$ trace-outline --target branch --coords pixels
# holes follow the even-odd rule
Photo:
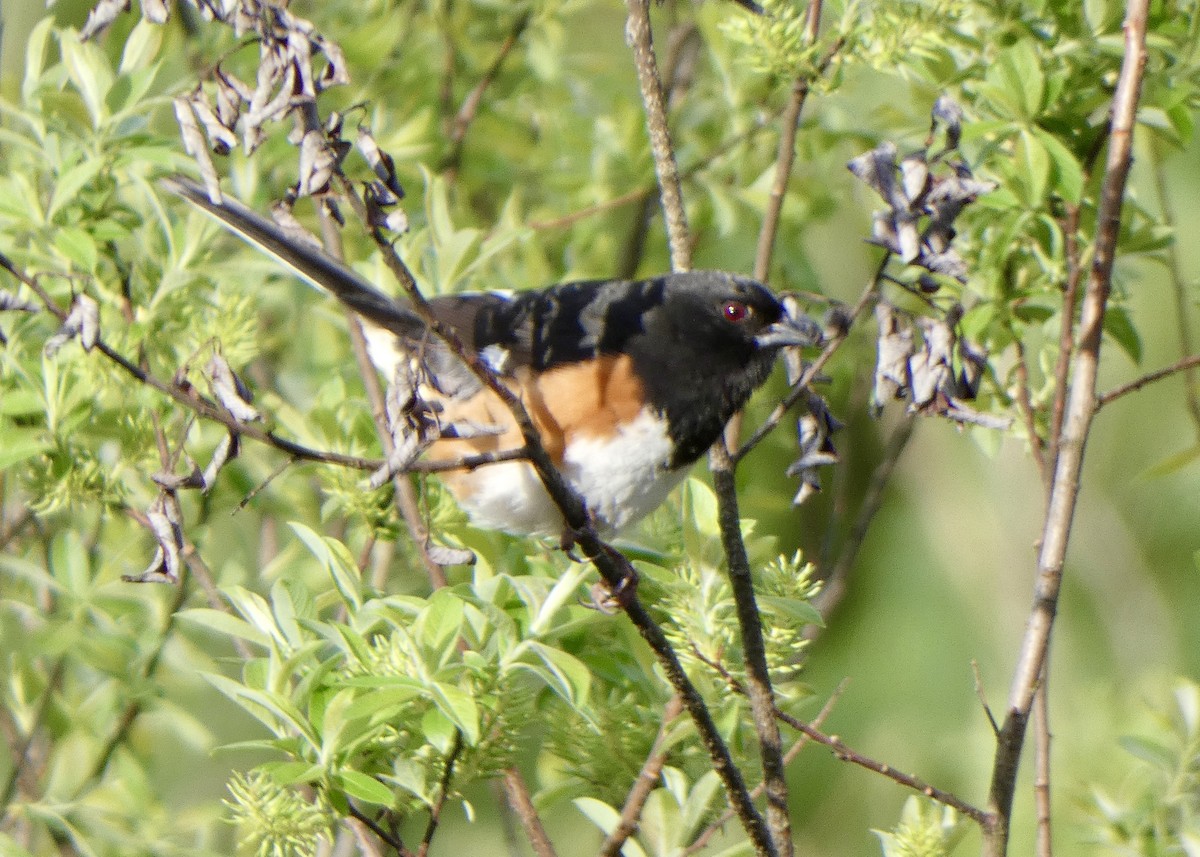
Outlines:
[[[702,850],[733,816],[733,811],[727,809],[710,824],[682,853],[681,857],[687,857]],[[847,680],[843,680],[826,701],[811,723],[819,728],[828,717],[847,686]],[[807,735],[801,734],[784,755],[784,763],[789,765],[811,740]],[[765,789],[765,783],[760,783],[751,792],[752,797],[759,798]]]
[[[782,130],[779,141],[773,181],[758,238],[754,269],[754,279],[765,282],[768,276],[785,194],[790,180],[795,157],[796,140],[800,118],[814,77],[822,75],[844,43],[839,37],[818,63],[813,76],[799,75],[794,82],[789,100],[782,117]],[[809,0],[804,37],[806,44],[813,44],[817,39],[823,0]]]
[[[1148,0],[1129,0],[1125,22],[1125,54],[1113,101],[1109,149],[1097,215],[1097,231],[1094,254],[1083,301],[1078,346],[1042,536],[1034,600],[1010,690],[1007,713],[997,743],[989,801],[992,818],[985,828],[984,854],[988,857],[1001,857],[1006,853],[1018,764],[1031,706],[1044,668],[1060,592],[1064,563],[1078,491],[1085,444],[1096,408],[1096,380],[1102,336],[1102,325],[1109,295],[1123,199],[1130,165],[1136,113],[1146,56],[1146,25]]]
[[[1150,384],[1180,372],[1185,372],[1200,365],[1200,355],[1190,355],[1168,366],[1146,374],[1136,379],[1097,396],[1094,409],[1098,410],[1113,401],[1126,395],[1137,391]]]
[[[667,758],[667,753],[664,747],[670,725],[682,710],[682,701],[676,694],[667,703],[664,709],[662,722],[650,752],[623,805],[619,821],[614,830],[607,835],[598,852],[598,857],[618,857],[625,842],[637,829],[642,810],[658,782]]]
[[[723,548],[727,559],[729,580],[737,614],[746,670],[746,690],[758,739],[767,801],[767,817],[775,852],[782,857],[790,857],[793,851],[788,803],[788,793],[780,733],[774,714],[776,709],[766,656],[761,619],[757,606],[749,560],[741,530],[733,462],[723,439],[718,439],[710,453],[710,466],[718,501],[718,518]]]
[[[684,206],[679,172],[672,144],[667,120],[665,100],[654,51],[649,12],[649,0],[627,0],[628,17],[626,27],[627,40],[632,49],[647,120],[648,131],[658,179],[671,256],[671,266],[674,271],[688,271],[691,267],[691,252],[689,232]]]
[[[438,796],[430,809],[430,816],[420,845],[418,849],[418,857],[427,857],[432,840],[440,821],[440,817],[449,793],[456,761],[462,749],[462,732],[456,728],[452,745],[446,758],[442,775],[440,779]]]
[[[949,792],[935,787],[914,776],[896,770],[889,765],[857,752],[849,747],[837,735],[827,735],[815,727],[781,711],[776,711],[779,719],[816,742],[829,747],[837,758],[875,772],[944,805],[952,808],[986,828],[992,822],[992,815]]]
[[[520,820],[536,857],[558,857],[547,835],[530,795],[527,787],[518,769],[514,767],[505,770],[503,780],[509,804]]]

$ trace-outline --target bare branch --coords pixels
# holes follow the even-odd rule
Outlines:
[[[668,126],[665,99],[654,50],[649,13],[649,0],[627,0],[628,17],[626,27],[627,40],[632,49],[647,120],[648,131],[658,179],[670,250],[672,270],[686,271],[691,269],[691,245],[678,168]]]
[[[985,828],[991,824],[992,818],[991,814],[965,801],[951,793],[933,786],[914,776],[896,770],[889,765],[857,752],[849,747],[837,735],[828,735],[811,725],[779,710],[777,714],[780,720],[813,740],[828,747],[838,759],[854,764],[882,775],[901,785],[918,792],[969,817]]]
[[[732,595],[735,602],[746,668],[746,691],[759,744],[767,802],[767,818],[776,854],[787,857],[793,853],[786,778],[780,733],[774,714],[776,709],[766,656],[761,619],[756,600],[749,561],[741,531],[733,462],[723,440],[719,439],[710,451],[710,465],[718,501],[718,517]]]
[[[1180,372],[1185,372],[1200,365],[1200,355],[1190,355],[1166,367],[1151,372],[1097,396],[1094,409],[1098,410],[1113,401],[1126,395],[1137,391],[1150,384],[1169,377]]]
[[[1108,300],[1126,182],[1130,166],[1134,128],[1146,56],[1146,28],[1148,0],[1128,0],[1125,24],[1125,54],[1113,101],[1110,141],[1097,216],[1097,231],[1094,254],[1082,305],[1078,344],[1042,536],[1034,600],[1010,690],[1005,720],[997,744],[989,801],[992,819],[985,829],[984,853],[989,857],[1001,857],[1006,853],[1017,770],[1029,715],[1046,660],[1061,585],[1062,575],[1080,481],[1085,444],[1096,408],[1096,384],[1104,316]]]
[[[456,762],[462,748],[462,732],[456,728],[452,745],[446,756],[442,774],[439,783],[438,795],[430,809],[430,816],[418,850],[418,857],[427,857],[432,840],[439,824],[442,812],[449,794]]]
[[[520,821],[536,857],[558,857],[546,833],[523,778],[517,768],[505,769],[503,781],[508,802]]]
[[[673,695],[664,708],[662,722],[650,752],[625,800],[617,827],[607,835],[598,852],[598,857],[618,857],[626,840],[636,831],[643,807],[656,786],[667,758],[664,747],[670,726],[682,709],[682,701],[678,695]]]

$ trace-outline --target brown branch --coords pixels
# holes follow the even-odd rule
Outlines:
[[[709,842],[733,817],[733,811],[728,809],[719,816],[688,846],[683,851],[681,857],[687,857],[700,851],[707,846]],[[811,722],[818,729],[829,716],[846,688],[849,680],[843,680],[833,692]],[[790,764],[796,757],[812,740],[806,735],[801,734],[784,755],[784,764]],[[765,791],[765,783],[760,782],[751,792],[752,797],[757,798]]]
[[[1126,395],[1135,392],[1152,383],[1164,379],[1180,372],[1186,372],[1200,365],[1200,355],[1190,355],[1166,367],[1151,372],[1097,396],[1095,402],[1095,409],[1097,410]]]
[[[505,792],[510,806],[522,824],[531,847],[536,857],[557,857],[555,850],[546,833],[523,778],[517,768],[513,767],[505,770],[503,778]]]
[[[682,701],[678,695],[673,695],[664,708],[662,722],[650,752],[638,776],[626,797],[617,826],[605,838],[598,852],[598,857],[618,857],[625,842],[637,829],[641,813],[650,795],[657,785],[667,758],[665,745],[670,725],[682,711]]]
[[[775,853],[783,857],[793,854],[786,776],[780,732],[774,713],[776,709],[767,661],[760,613],[757,606],[749,560],[741,530],[733,461],[723,440],[719,439],[712,447],[709,460],[718,504],[718,520],[728,568],[728,576],[737,614],[746,670],[746,691],[759,744],[767,802],[767,820]]]
[[[1015,368],[1016,382],[1016,403],[1027,433],[1032,454],[1042,482],[1044,490],[1048,493],[1051,481],[1051,474],[1046,452],[1046,443],[1037,431],[1035,414],[1030,393],[1028,363],[1024,344],[1019,338],[1015,338],[1016,360]]]
[[[1082,305],[1078,345],[1042,536],[1034,599],[1009,693],[1006,716],[998,739],[989,798],[990,820],[984,831],[984,854],[989,857],[1006,855],[1017,770],[1029,715],[1046,660],[1061,587],[1063,569],[1079,487],[1085,445],[1096,408],[1096,383],[1105,310],[1111,287],[1112,270],[1119,231],[1121,211],[1130,164],[1136,114],[1146,57],[1146,27],[1148,0],[1129,0],[1124,24],[1125,54],[1113,101],[1109,148],[1097,215],[1097,232],[1092,263]]]
[[[530,21],[531,14],[527,11],[518,16],[489,66],[465,98],[451,123],[448,135],[452,146],[440,165],[442,170],[455,171],[461,163],[466,135],[476,116],[486,90],[494,83],[504,63],[515,47]]]
[[[432,840],[440,821],[440,817],[450,792],[450,786],[456,762],[462,748],[462,732],[456,729],[453,742],[445,760],[444,767],[439,783],[438,795],[430,809],[430,816],[418,850],[418,857],[427,857]]]
[[[805,74],[798,76],[793,83],[788,103],[782,117],[782,125],[775,165],[775,172],[757,243],[753,278],[765,282],[768,276],[784,200],[794,164],[797,133],[801,116],[814,78],[822,75],[844,43],[843,39],[838,39],[816,66],[813,75]],[[809,0],[804,37],[806,44],[813,44],[817,40],[823,0]]]
[[[643,103],[647,119],[648,132],[660,190],[660,197],[666,222],[672,269],[676,271],[686,271],[691,269],[691,246],[678,167],[671,140],[666,111],[666,104],[655,55],[649,13],[649,0],[627,0],[628,17],[626,27],[626,38],[632,49]]]
[[[935,787],[912,775],[901,772],[886,764],[851,749],[837,735],[828,735],[811,725],[781,711],[776,714],[783,722],[815,741],[829,748],[839,760],[854,764],[884,776],[905,787],[916,791],[937,802],[950,807],[986,827],[991,821],[991,814],[967,802],[950,792]]]

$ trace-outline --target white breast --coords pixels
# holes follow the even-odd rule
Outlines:
[[[687,473],[687,468],[667,469],[673,448],[663,418],[647,409],[621,428],[615,437],[605,439],[585,437],[573,439],[565,450],[562,471],[567,481],[584,499],[599,528],[605,533],[617,532],[633,524],[661,504]],[[477,526],[522,534],[561,536],[564,529],[563,519],[530,466],[517,461],[480,468],[470,476],[470,492],[459,501]]]

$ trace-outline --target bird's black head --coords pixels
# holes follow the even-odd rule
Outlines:
[[[817,325],[805,316],[790,317],[781,302],[770,290],[755,280],[719,271],[699,271],[663,276],[662,315],[656,321],[657,335],[666,337],[685,350],[698,350],[740,362],[754,359],[758,354],[769,362],[779,348],[786,346],[804,346],[818,343],[822,334]]]
[[[678,463],[683,464],[695,459],[714,441],[727,420],[746,403],[754,389],[765,381],[781,347],[811,345],[820,341],[820,328],[804,315],[793,317],[771,291],[757,281],[723,272],[697,271],[661,277],[662,298],[659,306],[646,314],[644,333],[633,357],[649,370],[642,372],[650,399],[667,415],[678,446]]]

